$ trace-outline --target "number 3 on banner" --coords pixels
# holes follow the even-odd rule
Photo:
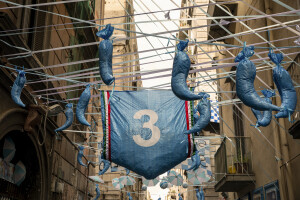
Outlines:
[[[144,123],[143,126],[143,128],[148,128],[152,131],[152,135],[150,139],[146,140],[145,140],[139,135],[135,135],[134,134],[133,139],[137,145],[145,147],[150,147],[154,145],[159,141],[160,137],[160,130],[157,126],[153,125],[157,122],[158,118],[158,117],[157,113],[152,110],[141,110],[137,112],[136,112],[133,117],[135,119],[141,119],[142,116],[147,115],[150,117],[149,121]]]

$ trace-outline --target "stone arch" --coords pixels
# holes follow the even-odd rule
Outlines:
[[[35,149],[36,155],[31,156],[36,156],[37,162],[39,166],[39,176],[37,181],[41,184],[39,188],[40,192],[39,195],[39,199],[49,199],[49,186],[48,182],[49,178],[49,162],[45,145],[41,146],[38,143],[37,139],[36,134],[31,134],[24,132],[24,129],[23,129],[26,117],[27,117],[28,111],[24,109],[20,108],[13,108],[3,112],[0,116],[0,142],[5,136],[12,135],[17,141],[19,136],[16,136],[16,132],[20,134],[20,139],[24,138],[24,142],[27,142],[31,147]],[[23,149],[26,151],[26,148]]]

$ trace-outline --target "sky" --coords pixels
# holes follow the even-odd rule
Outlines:
[[[141,58],[152,56],[159,54],[164,54],[162,55],[140,60],[140,64],[156,61],[160,61],[158,62],[149,64],[141,65],[139,69],[143,72],[154,70],[164,69],[169,68],[167,72],[153,74],[142,76],[144,78],[162,75],[170,73],[172,68],[174,53],[169,53],[165,50],[158,50],[144,53],[140,53],[139,56]],[[134,4],[135,14],[144,12],[166,10],[170,9],[179,8],[176,6],[181,4],[181,0],[172,0],[177,4],[176,5],[169,0],[133,0]],[[152,33],[161,32],[169,30],[177,30],[178,21],[167,21],[165,22],[158,22],[140,23],[136,25],[136,31],[148,33]],[[159,39],[155,37],[143,37],[137,39],[138,45],[138,51],[147,50],[155,48],[160,48],[170,46],[174,46],[175,42],[171,40],[168,45],[168,39]],[[155,13],[154,16],[152,14],[135,16],[135,22],[158,20],[165,20],[165,14],[168,12],[162,12],[160,13]],[[149,80],[142,81],[143,87],[154,87],[161,84],[170,83],[172,77],[168,77],[151,79]],[[180,11],[173,11],[169,13],[171,19],[180,19]],[[171,34],[164,34],[160,36],[163,36],[173,38]],[[169,48],[168,51],[171,52],[175,51],[175,48]],[[172,35],[176,36],[176,31]],[[166,59],[170,59],[166,61],[161,61]]]
[[[153,51],[139,54],[140,58],[152,56],[159,54],[164,54],[162,55],[140,60],[140,64],[156,61],[160,61],[156,63],[141,65],[140,70],[143,73],[152,70],[166,69],[169,68],[167,72],[149,75],[141,76],[144,78],[162,75],[170,73],[172,68],[174,53],[169,53],[165,50],[161,50],[159,51]],[[182,0],[173,0],[177,5],[168,0],[133,0],[134,6],[134,14],[140,13],[156,11],[178,8],[177,4],[180,6]],[[175,22],[171,21],[165,22],[158,22],[140,23],[136,25],[136,31],[140,32],[151,33],[161,32],[169,30],[175,30],[179,28],[176,25],[178,25],[178,21]],[[169,45],[167,39],[159,39],[155,37],[143,37],[137,39],[138,47],[138,51],[149,50],[149,49],[166,47],[167,45],[174,46],[174,41],[170,41]],[[154,187],[148,187],[148,191],[149,191],[153,200],[156,200],[160,197],[164,200],[169,190],[170,189],[160,189],[159,183]],[[165,20],[165,14],[168,12],[162,12],[151,15],[153,14],[135,16],[135,22],[158,20]],[[155,87],[162,84],[169,83],[171,80],[171,76],[168,77],[145,80],[142,81],[143,87]],[[180,11],[173,11],[169,13],[171,19],[180,19]],[[174,37],[170,34],[165,34],[160,36],[170,37]],[[170,52],[175,51],[175,48],[169,48],[168,51]],[[176,37],[176,31],[172,34]],[[162,174],[161,177],[166,176],[166,174]],[[161,61],[161,60],[170,59],[167,61]]]

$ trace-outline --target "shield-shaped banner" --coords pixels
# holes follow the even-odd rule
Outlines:
[[[104,136],[103,151],[105,159],[127,168],[143,176],[148,179],[152,179],[169,170],[190,156],[191,156],[194,150],[193,135],[182,134],[185,130],[189,130],[192,126],[192,102],[181,100],[174,95],[172,91],[166,91],[144,90],[142,91],[115,91],[113,94],[109,91],[102,91],[101,96],[101,100],[102,120]]]

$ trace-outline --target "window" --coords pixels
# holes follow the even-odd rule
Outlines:
[[[251,199],[250,194],[249,192],[248,194],[247,194],[241,198],[238,199],[240,200],[250,200]]]
[[[262,187],[255,189],[253,192],[253,200],[264,200],[263,187]]]
[[[279,186],[278,181],[277,181],[270,183],[264,186],[265,194],[265,200],[280,200]]]
[[[276,190],[273,188],[267,191],[266,192],[266,199],[269,200],[276,200]]]

